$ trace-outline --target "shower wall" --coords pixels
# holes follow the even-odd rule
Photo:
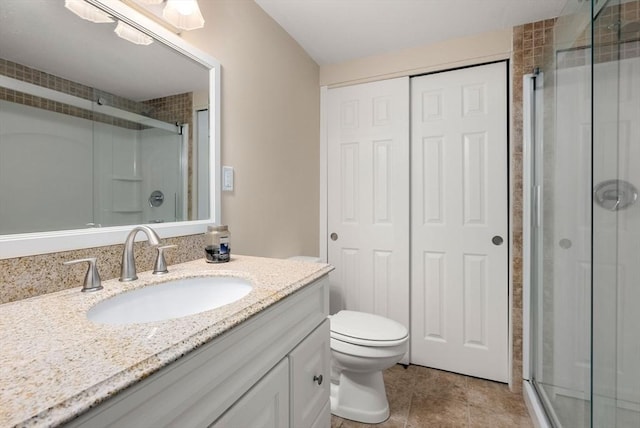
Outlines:
[[[181,136],[161,130],[151,129],[137,130],[0,100],[0,201],[0,234],[59,230],[83,228],[92,223],[101,226],[132,224],[160,221],[175,221],[177,217],[176,201],[182,200]],[[166,196],[165,203],[157,208],[149,208],[147,200],[151,190],[163,190]]]
[[[186,125],[188,139],[185,154],[187,159],[184,164],[186,177],[188,181],[186,192],[189,201],[192,201],[193,149],[193,123],[194,93],[179,94],[138,102],[122,97],[4,59],[0,57],[0,74],[23,82],[30,83],[87,100],[101,99],[104,104],[126,111],[147,116],[165,122],[173,124],[178,123]],[[0,87],[0,100],[32,107],[73,117],[87,119],[96,123],[96,129],[114,129],[114,127],[141,131],[139,139],[145,141],[145,134],[153,135],[159,145],[176,145],[171,138],[158,133],[148,132],[139,124],[35,96]],[[139,207],[145,211],[141,216],[134,213],[110,213],[104,210],[103,204],[98,203],[94,208],[97,217],[95,223],[105,224],[128,224],[137,217],[151,221],[161,219],[165,221],[197,219],[197,213],[191,213],[191,203],[177,217],[174,208],[174,192],[165,201],[170,201],[171,207],[164,204],[160,209],[148,210],[144,204]],[[131,193],[135,186],[119,185],[112,186],[101,181],[96,185],[104,190],[120,189],[125,193]],[[105,160],[100,160],[99,155],[107,152],[97,152],[97,167],[104,169]],[[114,125],[110,128],[104,128],[101,124]],[[172,143],[166,143],[165,138],[171,139]],[[143,144],[147,150],[153,146]],[[118,223],[118,218],[122,218],[123,223]],[[204,95],[205,101],[209,95]],[[201,201],[206,205],[208,201]],[[131,154],[136,154],[135,149]]]
[[[33,231],[59,230],[74,227],[82,227],[93,220],[92,196],[93,192],[93,178],[92,122],[88,120],[0,100],[0,184],[0,235]]]

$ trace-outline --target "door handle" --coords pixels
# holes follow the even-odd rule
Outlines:
[[[502,244],[503,243],[503,239],[501,236],[497,235],[493,237],[492,240],[491,240],[494,245],[498,246]]]
[[[332,241],[336,241],[338,238],[338,236],[335,232],[330,234],[330,238]]]

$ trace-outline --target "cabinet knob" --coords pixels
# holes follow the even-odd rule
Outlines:
[[[316,375],[313,377],[313,381],[317,383],[319,385],[321,385],[323,381],[323,376],[321,373],[320,375]]]

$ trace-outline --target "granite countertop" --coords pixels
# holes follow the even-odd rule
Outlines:
[[[137,281],[122,283],[115,279],[103,282],[104,289],[94,293],[80,293],[80,287],[0,305],[0,426],[54,426],[70,420],[92,407],[146,377],[190,351],[222,334],[250,317],[331,271],[332,267],[325,264],[234,255],[229,263],[211,264],[198,260],[169,267],[170,273],[157,277],[148,272],[140,273]],[[255,286],[247,296],[231,304],[198,314],[164,321],[118,326],[96,324],[86,318],[86,311],[98,302],[124,291],[175,279],[211,275],[231,275],[249,280]]]

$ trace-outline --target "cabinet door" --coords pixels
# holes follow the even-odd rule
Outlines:
[[[328,400],[313,424],[310,428],[326,428],[331,426],[331,412],[330,403]]]
[[[296,428],[307,428],[313,426],[330,426],[330,413],[327,413],[325,424],[318,424],[319,415],[329,401],[330,387],[330,339],[329,320],[327,319],[299,344],[289,355],[291,379],[291,418],[292,426]]]
[[[289,365],[286,357],[279,363],[257,383],[220,418],[210,427],[217,428],[242,428],[246,427],[257,428],[289,428]]]

